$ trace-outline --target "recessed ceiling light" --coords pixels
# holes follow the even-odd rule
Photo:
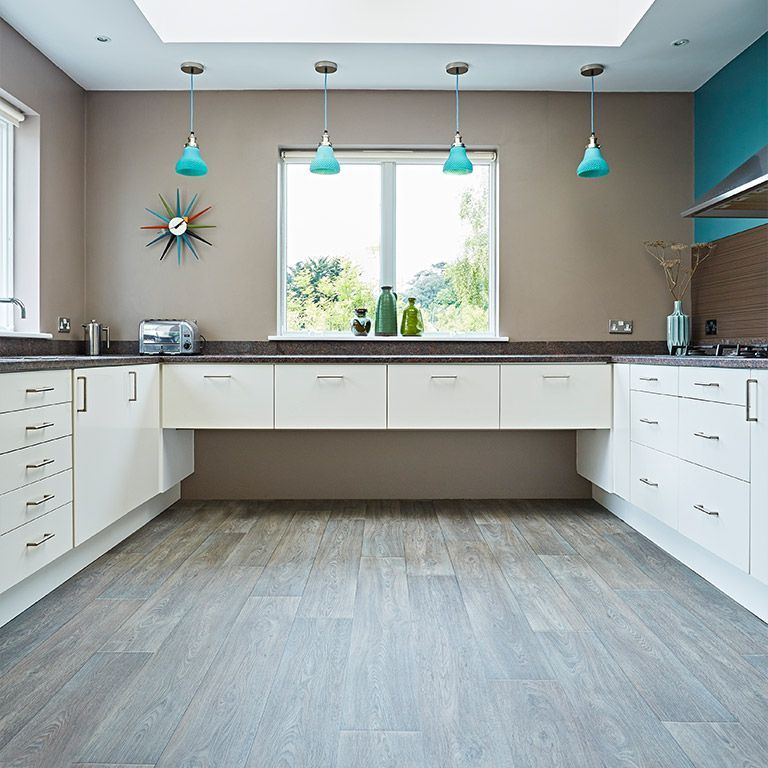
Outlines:
[[[107,36],[103,35],[99,35],[95,38],[98,42],[102,43],[106,43],[111,42],[111,38]]]
[[[674,40],[671,44],[675,47],[680,47],[688,45],[690,42],[690,40],[685,38],[679,38],[681,39]]]

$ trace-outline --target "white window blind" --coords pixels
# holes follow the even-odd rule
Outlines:
[[[3,99],[0,99],[0,118],[15,127],[19,127],[20,123],[24,121],[25,117],[23,113],[15,107]]]
[[[14,171],[13,167],[14,151],[14,136],[15,124],[5,118],[0,111],[0,296],[13,296],[13,258],[14,252],[13,229]],[[0,330],[13,330],[13,307],[3,303],[0,307]]]

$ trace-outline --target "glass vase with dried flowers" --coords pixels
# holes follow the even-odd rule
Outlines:
[[[659,240],[643,242],[646,250],[659,264],[664,272],[666,283],[674,302],[673,313],[667,317],[667,346],[670,354],[685,355],[690,342],[690,317],[682,311],[682,301],[690,287],[693,277],[700,266],[715,251],[716,243],[700,243],[686,244]]]

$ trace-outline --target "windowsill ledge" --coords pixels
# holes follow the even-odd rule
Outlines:
[[[54,337],[51,333],[12,331],[4,331],[0,330],[0,338],[36,339],[51,339]]]
[[[463,334],[447,335],[437,334],[418,336],[377,336],[373,335],[365,336],[357,336],[346,334],[320,333],[316,334],[292,334],[272,335],[267,337],[267,341],[298,341],[302,342],[317,341],[391,342],[509,342],[509,337],[504,336],[482,335]]]

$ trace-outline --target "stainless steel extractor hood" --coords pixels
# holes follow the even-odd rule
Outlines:
[[[768,218],[768,145],[766,145],[698,200],[695,205],[682,213],[681,217],[748,218]]]

